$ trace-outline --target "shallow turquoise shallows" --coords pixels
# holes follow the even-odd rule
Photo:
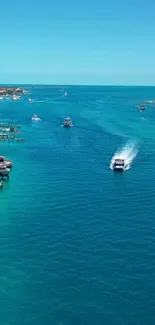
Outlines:
[[[21,101],[0,100],[0,121],[9,121],[21,124],[21,136],[25,138],[25,143],[14,143],[0,142],[0,154],[14,160],[9,182],[4,182],[4,188],[0,192],[0,325],[155,325],[155,105],[147,103],[147,110],[141,113],[135,106],[149,100],[155,100],[155,87],[68,87],[44,88],[28,88],[28,92]],[[129,162],[128,170],[121,173],[113,173],[111,162],[115,155],[125,157]],[[63,118],[71,116],[74,125],[71,129],[62,127]],[[35,113],[41,118],[41,122],[32,122],[31,118]],[[28,98],[34,99],[28,103]]]

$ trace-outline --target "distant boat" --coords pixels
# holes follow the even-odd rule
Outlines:
[[[144,104],[142,105],[137,105],[136,108],[138,108],[140,112],[141,112],[147,109],[147,108]]]
[[[68,94],[66,91],[64,94],[65,97],[69,95]]]
[[[116,171],[123,171],[125,168],[125,160],[121,158],[122,159],[117,159],[119,158],[115,159],[114,163],[113,164],[113,170]]]
[[[32,118],[32,121],[41,121],[41,120],[35,113]]]
[[[16,101],[20,100],[20,96],[13,95],[12,99],[15,101]]]
[[[70,117],[68,117],[64,119],[63,124],[64,127],[72,127],[73,126],[72,121]]]

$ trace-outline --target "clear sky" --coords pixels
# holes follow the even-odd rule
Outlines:
[[[24,1],[14,0],[0,1],[0,40],[1,44],[0,49],[0,83],[31,83],[54,84],[104,84],[155,85],[155,0],[149,0],[145,1],[139,0],[36,0],[28,0]]]

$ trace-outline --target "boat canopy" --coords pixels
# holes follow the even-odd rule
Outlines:
[[[115,163],[118,164],[124,164],[124,159],[115,159]]]

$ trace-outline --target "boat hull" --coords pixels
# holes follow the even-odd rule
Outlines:
[[[116,172],[120,172],[124,171],[124,167],[118,167],[114,166],[116,167],[113,166],[113,170]]]

